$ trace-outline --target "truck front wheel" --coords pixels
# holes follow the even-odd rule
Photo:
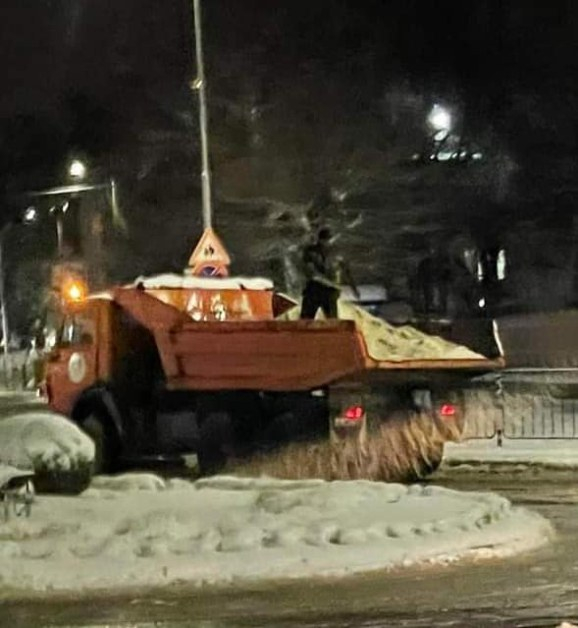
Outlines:
[[[95,447],[95,451],[93,467],[94,474],[100,474],[112,471],[114,466],[116,455],[116,450],[114,436],[110,433],[110,429],[102,418],[95,413],[90,413],[81,425],[83,431],[93,440]]]

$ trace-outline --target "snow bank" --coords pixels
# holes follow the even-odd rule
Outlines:
[[[478,440],[471,440],[460,443],[446,443],[444,451],[444,462],[452,465],[472,463],[494,463],[538,465],[561,468],[578,468],[578,440],[572,440],[558,441],[550,439],[524,440],[504,439],[503,444],[500,448],[495,439],[487,440],[482,439]]]
[[[0,462],[23,469],[33,469],[35,473],[35,484],[39,490],[76,490],[65,488],[71,483],[75,486],[85,487],[90,478],[92,462],[94,458],[94,442],[74,424],[63,416],[47,412],[30,412],[9,417],[0,421]]]
[[[338,305],[339,319],[353,320],[363,335],[370,357],[376,360],[397,362],[411,360],[482,360],[487,358],[463,346],[447,341],[441,337],[428,335],[408,325],[397,327],[381,319],[370,314],[365,310],[343,300],[339,300]],[[292,320],[300,317],[300,306],[290,310],[280,318]]]
[[[137,278],[131,286],[142,284],[144,288],[152,289],[159,288],[180,288],[203,289],[214,289],[271,290],[274,288],[273,283],[270,279],[257,277],[227,277],[223,278],[211,277],[200,277],[188,275],[182,275],[167,273],[148,277],[142,276]]]
[[[292,578],[319,575],[341,575],[424,562],[443,563],[465,557],[476,558],[504,556],[545,543],[553,534],[549,523],[534,513],[515,507],[506,499],[491,493],[462,493],[442,488],[366,482],[287,481],[262,478],[213,477],[193,483],[143,479],[134,474],[127,479],[102,480],[79,498],[40,497],[29,520],[9,520],[0,533],[0,585],[11,590],[83,590],[103,588],[126,588],[188,582],[198,585],[264,578]]]

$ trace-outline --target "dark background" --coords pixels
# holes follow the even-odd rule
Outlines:
[[[234,259],[233,273],[273,275],[283,288],[298,289],[298,248],[308,236],[313,209],[334,229],[360,283],[383,283],[394,300],[411,300],[419,261],[430,252],[450,258],[458,269],[464,249],[507,251],[508,277],[488,295],[487,312],[556,309],[572,306],[576,302],[575,262],[577,182],[577,77],[578,7],[573,2],[374,0],[204,0],[203,18],[216,224]],[[67,236],[89,263],[104,266],[99,280],[125,280],[141,273],[181,270],[202,230],[196,100],[188,85],[194,76],[192,6],[185,1],[5,0],[0,8],[0,192],[4,222],[32,202],[24,192],[66,183],[66,162],[76,155],[87,161],[93,183],[116,177],[126,230],[112,225],[106,194],[97,192],[74,199],[66,220]],[[46,275],[42,263],[55,255],[55,228],[48,212],[51,202],[34,200],[44,217],[34,229],[14,228],[6,244],[7,274],[13,319],[26,326]],[[455,135],[468,155],[480,152],[482,160],[431,161],[427,115],[435,102],[451,109]],[[104,217],[105,254],[93,252],[87,218],[97,212]],[[454,311],[471,313],[472,298],[464,296],[463,264],[455,279]]]

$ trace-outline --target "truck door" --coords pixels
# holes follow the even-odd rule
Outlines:
[[[88,308],[81,311],[67,314],[64,318],[58,336],[56,346],[48,358],[47,371],[47,389],[50,405],[53,410],[66,415],[70,415],[74,404],[81,392],[94,383],[97,378],[96,323],[96,309]]]

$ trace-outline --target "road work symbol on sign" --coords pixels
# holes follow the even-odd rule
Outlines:
[[[230,258],[221,240],[211,228],[207,228],[203,233],[190,258],[188,271],[193,275],[198,276],[226,277],[229,273],[227,268],[230,264]]]
[[[68,374],[71,382],[78,384],[83,380],[87,372],[87,368],[86,361],[82,353],[74,352],[70,357],[68,364]]]

